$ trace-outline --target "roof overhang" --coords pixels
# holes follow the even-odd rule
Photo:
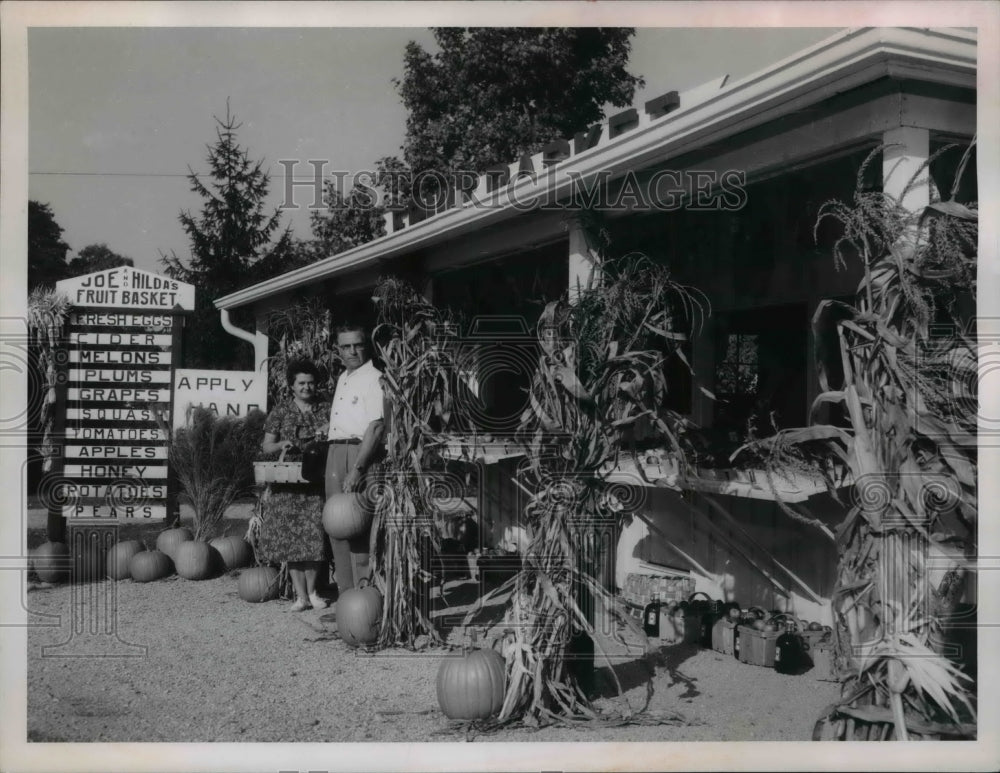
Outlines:
[[[638,126],[618,137],[573,155],[534,178],[522,177],[484,199],[475,199],[352,249],[216,299],[215,306],[225,310],[263,301],[288,292],[449,241],[524,214],[526,202],[543,195],[549,202],[572,194],[582,182],[593,179],[599,172],[611,179],[628,171],[665,161],[819,103],[835,95],[886,77],[974,89],[976,85],[976,35],[962,31],[900,28],[848,29],[740,80],[720,86],[719,81],[682,93],[680,108],[659,118],[642,117]]]

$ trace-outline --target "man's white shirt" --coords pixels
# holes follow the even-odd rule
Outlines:
[[[344,371],[338,380],[334,396],[332,400],[328,439],[362,438],[370,423],[383,418],[383,393],[380,381],[381,373],[374,366],[370,360],[351,372]]]

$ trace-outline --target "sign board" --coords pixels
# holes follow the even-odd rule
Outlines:
[[[169,469],[165,466],[130,466],[117,464],[99,463],[91,463],[89,464],[69,464],[65,466],[64,473],[67,478],[112,478],[120,480],[127,480],[135,484],[141,484],[148,479],[167,479]]]
[[[195,289],[193,285],[128,266],[122,266],[56,282],[56,291],[65,295],[73,307],[103,308],[118,311],[129,309],[141,309],[146,312],[157,311],[193,311],[195,306]],[[104,324],[96,321],[82,324]],[[122,326],[115,322],[114,327]]]
[[[177,369],[175,373],[173,399],[174,419],[172,428],[176,429],[185,425],[190,408],[197,406],[211,409],[220,417],[244,417],[252,410],[266,411],[267,386],[265,377],[252,371],[233,371],[190,369]]]
[[[137,503],[137,504],[106,505],[82,504],[64,506],[63,511],[65,517],[69,519],[136,520],[166,520],[166,504]]]
[[[194,286],[131,267],[120,267],[60,281],[55,288],[69,298],[71,304],[66,339],[67,359],[62,397],[64,422],[63,517],[77,521],[164,520],[173,506],[173,485],[169,473],[169,425],[174,412],[171,404],[181,322],[180,312],[194,309]]]

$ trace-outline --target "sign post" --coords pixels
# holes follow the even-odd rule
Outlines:
[[[133,520],[166,520],[173,511],[176,494],[169,482],[168,462],[174,373],[180,353],[177,345],[184,314],[194,310],[194,286],[131,267],[119,267],[57,282],[56,290],[66,295],[72,305],[68,326],[64,424],[63,515],[69,522],[100,524],[124,523]]]

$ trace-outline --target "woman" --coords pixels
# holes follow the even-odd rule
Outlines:
[[[291,611],[300,611],[310,608],[324,609],[329,605],[316,591],[317,575],[328,558],[325,532],[322,525],[323,485],[321,480],[318,484],[291,484],[271,483],[264,505],[265,514],[259,546],[261,553],[271,562],[287,562],[296,597]],[[300,360],[289,364],[285,377],[293,397],[274,408],[268,415],[264,425],[263,453],[270,455],[298,453],[312,440],[325,438],[331,403],[316,401],[319,373],[310,361]]]

